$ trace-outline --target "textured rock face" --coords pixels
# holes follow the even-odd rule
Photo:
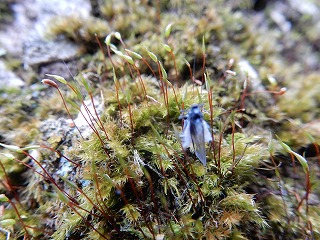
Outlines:
[[[74,44],[63,39],[53,40],[46,37],[48,25],[54,16],[66,16],[75,15],[83,17],[89,16],[91,8],[89,2],[85,0],[59,1],[60,0],[44,1],[26,0],[28,1],[18,1],[12,5],[13,15],[13,21],[5,26],[0,32],[0,45],[3,53],[21,59],[25,67],[32,66],[59,60],[61,59],[66,60],[72,59],[77,55],[79,48]]]
[[[13,72],[6,69],[5,65],[1,60],[0,63],[0,88],[8,87],[13,88],[20,87],[24,85],[24,83],[21,78],[20,78]]]
[[[63,39],[59,40],[52,41],[48,41],[41,39],[37,40],[33,40],[25,43],[24,47],[23,62],[25,66],[36,66],[44,63],[48,63],[60,60],[69,60],[75,57],[79,51],[79,49],[76,44],[74,44]]]

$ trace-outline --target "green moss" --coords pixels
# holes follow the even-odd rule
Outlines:
[[[101,52],[83,58],[86,68],[82,71],[92,86],[89,94],[85,84],[75,89],[81,89],[81,95],[64,88],[63,94],[78,107],[84,95],[103,95],[104,109],[100,114],[100,121],[91,121],[96,130],[88,137],[69,138],[65,136],[50,138],[63,153],[76,163],[63,177],[55,173],[63,162],[58,154],[47,150],[38,158],[49,170],[60,189],[37,174],[26,173],[28,181],[24,187],[22,206],[17,210],[28,218],[27,223],[40,229],[46,227],[38,219],[43,218],[48,227],[49,219],[57,219],[52,228],[53,232],[41,233],[46,237],[52,234],[53,239],[77,238],[94,239],[148,239],[152,238],[181,239],[225,239],[276,238],[280,236],[302,238],[319,235],[318,184],[319,167],[314,160],[319,154],[314,154],[307,164],[311,170],[309,175],[304,172],[298,162],[291,167],[293,152],[281,150],[279,143],[272,151],[268,147],[270,132],[274,132],[295,151],[304,145],[319,142],[317,131],[313,121],[318,118],[319,89],[315,88],[320,78],[316,72],[306,74],[300,64],[293,64],[283,56],[288,53],[284,43],[291,44],[300,43],[304,50],[304,36],[295,29],[286,36],[274,27],[272,19],[267,16],[262,29],[257,29],[251,19],[246,17],[252,6],[250,2],[236,3],[212,0],[212,9],[203,3],[188,1],[184,4],[175,1],[163,2],[158,6],[143,1],[139,4],[125,1],[105,1],[100,6],[100,11],[106,19],[62,17],[50,30],[53,35],[63,34],[79,44],[94,43],[94,31],[101,40],[110,32],[112,50],[106,62]],[[179,110],[185,110],[195,103],[203,104],[204,119],[209,123],[213,131],[214,141],[207,146],[207,166],[203,166],[192,151],[182,149],[179,135],[182,129]],[[37,124],[21,113],[23,99],[12,100],[0,99],[5,109],[1,119],[14,130],[17,140],[10,136],[7,128],[2,127],[6,141],[19,146],[40,140],[39,133],[33,130]],[[40,119],[62,114],[61,100],[54,94],[42,100],[34,114]],[[252,88],[250,76],[243,75],[237,65],[241,59],[249,61],[258,74],[259,84],[267,92]],[[9,175],[23,170],[20,165],[10,165],[7,158],[2,160],[4,166]],[[10,209],[4,219],[14,218],[17,222],[14,227],[15,232],[24,231],[17,218]],[[274,94],[284,85],[289,89],[283,96]],[[315,41],[315,36],[309,32],[306,39],[311,42]],[[166,34],[165,28],[172,22],[170,34]],[[35,238],[40,233],[30,230],[29,234]],[[4,186],[1,190],[7,194],[13,193]],[[313,22],[310,18],[304,18],[302,24]],[[238,75],[227,74],[226,69],[235,71]],[[305,200],[307,191],[310,191],[309,203]],[[125,49],[134,51],[143,57],[136,56]],[[78,109],[70,107],[75,117]],[[30,200],[34,201],[36,206],[29,207]],[[79,76],[73,86],[81,83]],[[36,166],[28,157],[25,161]],[[310,189],[305,183],[310,178]],[[17,153],[19,159],[26,157]],[[38,166],[33,169],[43,171]],[[205,68],[201,67],[205,59]]]
[[[221,146],[220,161],[221,165],[218,169],[213,160],[214,156],[217,152],[209,154],[209,164],[207,169],[202,165],[191,155],[185,159],[181,151],[181,146],[171,123],[178,128],[179,105],[185,88],[173,90],[169,87],[166,101],[161,92],[153,99],[134,101],[141,93],[134,83],[126,82],[126,93],[134,97],[130,100],[135,102],[129,110],[129,102],[121,101],[121,119],[119,114],[104,118],[104,126],[108,134],[106,145],[102,146],[98,137],[94,134],[88,139],[79,143],[79,153],[72,153],[81,158],[84,171],[73,180],[80,181],[87,180],[89,185],[83,189],[78,201],[84,203],[80,205],[89,211],[93,208],[103,215],[112,213],[112,218],[117,222],[122,232],[142,237],[152,237],[158,230],[166,236],[187,237],[197,238],[216,233],[217,229],[208,230],[206,226],[211,220],[211,214],[221,211],[236,214],[238,220],[234,220],[239,226],[243,222],[250,221],[263,226],[265,223],[253,201],[253,196],[246,194],[243,189],[254,176],[253,168],[258,166],[263,159],[261,146],[253,144],[256,140],[237,133],[233,139],[229,135]],[[66,234],[66,228],[76,233],[82,227],[76,223],[82,220],[79,216],[72,222],[67,214],[54,236],[57,239]],[[207,91],[199,92],[190,87],[190,92],[185,93],[183,99],[184,103],[194,103],[195,97],[205,104],[205,109],[209,108],[207,101]],[[102,224],[109,231],[115,231],[114,225],[110,226],[110,220],[94,217],[90,222],[97,226]],[[115,109],[111,106],[119,104],[112,99],[112,93],[106,90],[105,94],[106,104],[109,109]],[[152,81],[144,81],[145,88],[152,93],[158,91]],[[89,236],[96,236],[97,232],[91,230],[89,225]],[[176,210],[179,214],[172,220],[170,215]],[[235,147],[234,155],[230,149],[233,143]],[[82,217],[86,218],[88,214],[83,212]],[[74,212],[69,211],[71,219]]]

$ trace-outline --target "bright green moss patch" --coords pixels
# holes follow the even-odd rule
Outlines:
[[[56,92],[33,98],[20,97],[20,92],[2,92],[10,96],[1,98],[1,142],[22,147],[27,145],[44,144],[38,149],[8,153],[17,149],[2,149],[0,175],[4,182],[0,189],[6,209],[0,219],[16,239],[25,234],[28,238],[79,239],[241,239],[263,238],[274,239],[280,236],[291,238],[316,238],[319,234],[319,148],[318,119],[319,91],[316,87],[320,79],[316,71],[308,71],[299,62],[301,50],[317,38],[309,32],[305,40],[298,30],[306,23],[313,23],[311,18],[303,18],[302,25],[285,34],[270,15],[266,15],[257,29],[252,2],[235,3],[218,1],[207,3],[188,1],[182,4],[174,1],[154,3],[144,2],[104,1],[98,9],[102,17],[85,19],[73,17],[62,17],[49,29],[54,36],[61,34],[86,47],[87,42],[94,46],[89,52],[98,47],[94,36],[96,32],[103,47],[92,55],[88,54],[81,59],[83,68],[73,80],[52,76],[57,82],[45,82]],[[202,164],[191,149],[182,149],[180,135],[184,121],[178,117],[194,104],[201,104],[205,121],[210,125],[213,141],[206,145],[207,166]],[[265,14],[276,10],[271,3]],[[289,47],[299,43],[299,51]],[[293,58],[285,58],[291,50]],[[24,107],[33,103],[31,111]],[[76,121],[67,121],[70,116]],[[17,174],[24,178],[16,178]]]

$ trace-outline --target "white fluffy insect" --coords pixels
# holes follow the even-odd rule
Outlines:
[[[212,141],[212,137],[210,132],[210,128],[206,121],[203,119],[203,115],[200,110],[200,106],[196,104],[197,105],[192,105],[187,114],[187,115],[182,114],[179,118],[184,119],[184,124],[182,133],[180,136],[182,142],[182,146],[185,150],[191,146],[193,146],[194,151],[199,160],[206,166],[206,152],[205,143]]]

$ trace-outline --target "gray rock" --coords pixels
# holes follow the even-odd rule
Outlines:
[[[53,41],[47,41],[39,39],[40,40],[35,40],[25,43],[24,47],[23,62],[25,67],[32,66],[55,61],[60,60],[69,60],[75,57],[79,52],[79,48],[76,44],[69,42],[65,39]]]
[[[18,88],[24,86],[24,81],[11,71],[7,70],[5,65],[1,60],[0,62],[0,89],[7,88]]]
[[[76,56],[79,50],[76,45],[63,39],[57,40],[47,40],[46,38],[47,30],[52,19],[57,16],[68,16],[75,15],[84,18],[89,17],[91,9],[90,2],[87,0],[72,0],[68,1],[54,0],[25,0],[23,1],[16,1],[12,6],[14,17],[14,21],[0,30],[0,49],[6,54],[22,60],[26,67],[59,60],[59,59],[68,60]]]

